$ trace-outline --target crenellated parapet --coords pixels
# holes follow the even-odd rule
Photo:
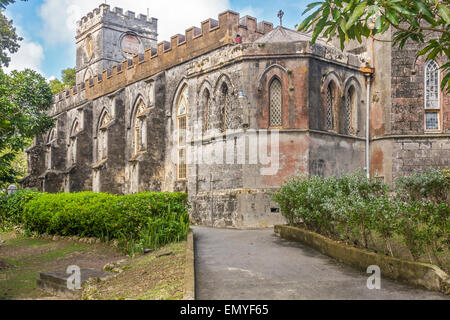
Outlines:
[[[157,27],[157,19],[143,14],[136,15],[135,12],[129,11],[124,12],[122,8],[115,8],[111,9],[109,5],[105,4],[101,4],[99,7],[90,12],[85,16],[80,19],[77,23],[77,38],[81,37],[84,33],[90,30],[95,26],[100,23],[109,22],[114,23],[114,21],[125,21],[131,26],[152,30],[156,33]]]
[[[258,23],[256,18],[247,16],[240,18],[238,13],[231,11],[227,11],[220,14],[217,19],[208,19],[202,22],[200,27],[192,27],[186,30],[184,34],[173,35],[169,41],[163,41],[157,44],[157,48],[149,48],[142,54],[136,55],[131,59],[126,60],[79,84],[70,89],[55,96],[55,111],[60,112],[67,105],[97,98],[117,90],[137,81],[150,77],[170,68],[188,61],[217,49],[234,43],[238,34],[246,42],[252,42],[272,30],[273,24],[263,21]],[[103,5],[91,13],[81,21],[80,29],[88,23],[94,23],[95,17],[111,13],[122,14],[116,10],[109,11],[109,6]]]

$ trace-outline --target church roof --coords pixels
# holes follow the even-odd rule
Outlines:
[[[255,43],[275,43],[290,42],[311,41],[311,36],[304,33],[299,32],[279,26],[274,29],[262,37],[256,40]]]
[[[300,32],[280,26],[279,26],[274,29],[265,35],[255,41],[255,43],[276,43],[299,42],[305,42],[305,41],[309,42],[313,39],[311,33],[306,33]],[[316,43],[327,46],[333,47],[331,44],[326,42],[319,38],[316,41]]]

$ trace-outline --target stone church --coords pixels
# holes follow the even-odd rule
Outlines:
[[[284,180],[297,174],[329,176],[369,168],[371,175],[390,183],[397,176],[430,166],[441,168],[450,167],[450,97],[439,89],[441,59],[425,63],[424,58],[414,59],[418,48],[409,43],[402,51],[391,45],[391,34],[371,38],[362,44],[352,44],[343,52],[332,42],[318,41],[312,46],[310,35],[228,11],[174,36],[168,41],[157,42],[157,19],[101,4],[77,23],[76,56],[77,85],[55,97],[50,113],[55,119],[55,128],[35,139],[28,151],[29,172],[22,186],[53,193],[87,191],[127,194],[144,191],[186,191],[190,195],[192,223],[221,227],[247,228],[269,226],[284,221],[270,195]]]

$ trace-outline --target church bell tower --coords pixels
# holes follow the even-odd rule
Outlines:
[[[77,83],[82,82],[121,62],[126,59],[138,54],[142,54],[147,49],[157,47],[157,19],[148,17],[141,14],[136,17],[135,13],[130,11],[123,13],[123,9],[117,8],[110,10],[110,6],[102,3],[100,6],[77,22],[76,41],[76,77]]]

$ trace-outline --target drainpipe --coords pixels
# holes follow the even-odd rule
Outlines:
[[[371,82],[371,78],[370,76],[366,76],[367,93],[366,102],[366,164],[367,178],[370,179],[370,98]]]
[[[370,178],[370,107],[371,87],[372,79],[374,72],[374,68],[361,68],[361,70],[364,74],[366,79],[366,168],[367,178],[371,179]]]

